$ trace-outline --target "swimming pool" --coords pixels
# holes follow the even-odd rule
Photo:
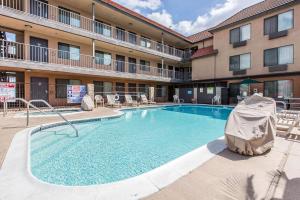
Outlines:
[[[223,135],[225,123],[231,111],[231,108],[221,107],[197,106],[171,106],[146,109],[141,109],[125,110],[123,116],[119,118],[89,121],[75,124],[79,131],[79,137],[74,137],[73,130],[66,126],[58,126],[46,129],[35,133],[31,136],[30,155],[31,171],[34,176],[43,181],[55,184],[73,186],[78,186],[99,184],[115,182],[145,173],[179,157],[205,144],[218,138]]]

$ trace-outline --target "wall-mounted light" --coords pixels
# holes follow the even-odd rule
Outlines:
[[[25,24],[25,28],[32,28],[32,26],[27,24]]]

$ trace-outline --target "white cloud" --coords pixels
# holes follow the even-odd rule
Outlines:
[[[172,20],[172,15],[165,10],[160,11],[162,12],[154,12],[150,14],[147,15],[147,17],[157,22],[166,26],[167,27],[174,28],[173,25],[174,27],[173,18]]]
[[[117,2],[122,5],[131,9],[135,11],[140,12],[140,9],[145,9],[156,10],[161,7],[162,3],[162,1],[160,0],[114,0]]]
[[[216,25],[229,17],[234,13],[256,3],[257,3],[263,0],[225,0],[225,3],[219,4],[214,7],[206,14],[198,16],[195,21],[184,20],[177,23],[174,23],[172,15],[165,10],[163,10],[160,12],[153,12],[146,16],[168,27],[170,27],[179,32],[185,35],[190,35],[201,31]]]

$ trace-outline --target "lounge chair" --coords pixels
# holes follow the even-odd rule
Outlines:
[[[147,99],[146,95],[142,94],[141,96],[140,94],[141,99],[141,103],[144,104],[156,104],[156,102],[152,101]]]
[[[115,100],[115,95],[107,95],[107,106],[116,107],[121,107],[121,106],[120,102]]]
[[[277,127],[276,125],[277,131],[277,135],[286,136],[290,135],[292,131],[295,127],[299,126],[300,118],[300,113],[291,111],[284,111],[280,113],[277,113]]]
[[[103,108],[104,106],[104,97],[103,99],[102,95],[95,95],[95,99],[94,97],[95,103],[95,104],[96,109],[99,102]]]
[[[173,102],[175,103],[179,103],[177,104],[181,103],[184,103],[184,99],[180,99],[178,95],[173,95]]]
[[[125,99],[126,105],[131,106],[138,106],[138,102],[134,100],[133,100],[131,95],[125,95]]]
[[[221,103],[221,97],[217,95],[213,97],[212,100],[212,105],[220,105]]]

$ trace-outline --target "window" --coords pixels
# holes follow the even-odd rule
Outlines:
[[[107,37],[111,37],[111,26],[102,22],[101,22],[97,20],[96,19],[95,26],[95,32],[105,36]]]
[[[101,81],[93,81],[94,87],[94,91],[95,95],[103,95],[103,82]]]
[[[104,82],[103,85],[104,88],[103,89],[104,95],[111,94],[113,89],[113,85],[112,82]]]
[[[150,71],[150,62],[149,61],[141,60],[140,61],[140,70],[145,71]]]
[[[128,60],[129,64],[129,73],[136,73],[136,59],[134,58],[130,58],[129,56]]]
[[[110,53],[106,53],[101,51],[96,51],[95,54],[95,62],[96,64],[107,65],[111,65],[112,61],[112,57]]]
[[[140,43],[142,47],[151,48],[151,42],[148,38],[142,37],[141,36]]]
[[[71,59],[69,60],[79,61],[80,59],[80,47],[67,44],[63,43],[58,43],[58,57],[62,59]]]
[[[251,28],[250,24],[242,26],[241,27],[230,30],[230,44],[231,44],[243,41],[249,40],[251,37]]]
[[[269,18],[268,18],[264,20],[264,34],[267,35],[278,32],[286,30],[293,28],[294,21],[293,12],[292,10]]]
[[[275,98],[284,98],[293,97],[293,82],[290,80],[277,80],[275,81],[268,81],[264,82],[264,96]]]
[[[59,22],[60,22],[71,25],[71,26],[80,27],[80,13],[72,11],[68,9],[61,7],[59,7]]]
[[[116,30],[116,36],[118,40],[125,41],[125,30],[117,27]]]
[[[156,97],[162,97],[162,86],[161,85],[157,85],[156,92]]]
[[[292,64],[294,61],[294,49],[293,45],[289,45],[289,46],[280,47],[278,48],[268,49],[264,51],[264,66],[272,66],[281,65]]]
[[[55,86],[56,94],[56,98],[67,98],[67,85],[80,85],[81,83],[81,81],[79,80],[60,79],[56,79],[55,81],[56,85]]]
[[[5,46],[7,45],[7,52],[10,56],[18,54],[17,53],[16,45],[18,45],[14,42],[16,42],[16,34],[11,32],[6,32],[2,31],[0,32],[1,36],[0,39],[2,40],[6,40],[6,41],[2,43],[6,43],[7,40],[7,44],[4,44]]]
[[[127,33],[130,35],[128,35],[129,39],[129,42],[133,44],[137,44],[137,37],[136,33],[131,32]]]
[[[235,56],[231,56],[230,59],[230,71],[236,71],[248,69],[251,67],[251,55],[249,52],[248,54],[244,54]]]
[[[125,56],[120,55],[116,55],[116,71],[123,72],[125,72]]]

